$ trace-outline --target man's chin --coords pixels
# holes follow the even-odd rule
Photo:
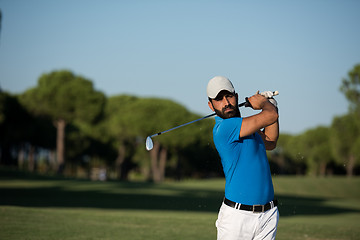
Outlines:
[[[233,111],[231,112],[224,113],[225,118],[231,118],[236,116],[236,112]]]
[[[221,112],[217,111],[216,114],[220,117],[224,119],[226,119],[230,118],[235,117],[237,116],[237,112],[233,110],[231,111]]]

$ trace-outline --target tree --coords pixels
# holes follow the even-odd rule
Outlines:
[[[348,177],[352,176],[354,171],[354,167],[360,163],[360,157],[359,153],[360,145],[360,121],[356,113],[351,113],[346,115],[334,118],[332,124],[331,128],[332,132],[332,148],[335,155],[338,163],[345,166]]]
[[[300,135],[295,135],[283,133],[284,134],[280,134],[276,149],[270,152],[268,152],[270,165],[272,172],[278,174],[304,174],[304,166],[305,166],[302,154],[303,150],[300,143]]]
[[[304,155],[306,156],[308,168],[308,173],[312,175],[318,175],[325,176],[326,170],[328,164],[333,161],[332,150],[331,152],[330,135],[330,130],[328,127],[320,126],[309,130],[304,133],[305,141],[304,139],[305,148]]]
[[[342,86],[341,84],[340,90],[345,96],[350,103],[350,110],[351,112],[355,112],[359,115],[357,116],[360,117],[360,64],[356,64],[352,70],[348,72],[348,78],[344,78],[342,81]]]
[[[133,96],[125,95],[121,95],[115,96],[109,98],[106,106],[105,113],[105,120],[104,122],[106,135],[110,138],[108,142],[111,142],[112,146],[117,152],[117,156],[115,160],[115,167],[117,174],[117,178],[123,180],[127,180],[128,174],[131,169],[131,159],[134,154],[136,143],[136,134],[134,129],[137,123],[133,116],[136,114],[140,114],[139,109],[136,104],[138,98]],[[145,119],[141,119],[141,121],[146,121]]]
[[[152,98],[142,98],[137,101],[136,114],[131,115],[134,123],[133,129],[136,133],[136,135],[143,138],[145,143],[145,137],[160,131],[168,129],[190,121],[199,118],[199,116],[190,112],[183,106],[171,100]],[[180,159],[184,157],[185,149],[190,146],[196,144],[201,141],[201,134],[198,134],[202,125],[207,121],[201,122],[189,125],[183,128],[178,129],[171,133],[165,134],[155,138],[153,138],[154,145],[153,149],[149,152],[151,165],[151,174],[153,181],[157,182],[162,181],[165,177],[165,170],[169,163],[168,159],[173,159],[174,166],[176,167]],[[212,131],[210,130],[206,135],[207,137]],[[180,160],[184,163],[184,158]]]
[[[75,75],[69,71],[63,70],[44,74],[39,78],[37,87],[28,90],[23,94],[20,97],[22,103],[29,111],[38,116],[44,116],[50,118],[53,122],[57,130],[57,138],[56,143],[57,155],[57,159],[59,166],[58,171],[62,174],[65,163],[65,129],[67,124],[71,122],[88,123],[93,123],[97,121],[102,113],[106,99],[103,93],[94,89],[91,81],[79,76]]]
[[[333,150],[337,157],[338,161],[346,166],[347,175],[352,177],[354,167],[359,163],[360,159],[359,151],[360,137],[360,64],[356,64],[348,73],[348,77],[342,79],[342,83],[340,87],[340,91],[345,95],[350,104],[349,109],[349,114],[339,117],[334,118],[332,123],[333,141]]]
[[[170,100],[153,98],[141,98],[137,103],[138,114],[133,115],[133,121],[135,122],[134,129],[137,134],[145,139],[148,136],[156,132],[176,126],[189,120],[190,114],[184,107]],[[165,177],[165,171],[167,160],[173,147],[176,145],[180,147],[182,143],[181,138],[182,131],[178,131],[177,134],[168,135],[164,135],[158,138],[154,139],[154,148],[149,152],[151,165],[150,165],[152,180],[155,182],[163,181]]]
[[[30,115],[23,107],[19,102],[17,98],[8,93],[4,92],[0,92],[0,144],[1,146],[0,163],[6,165],[17,165],[16,159],[11,156],[11,148],[19,144],[29,138],[30,122],[32,122],[32,119]]]

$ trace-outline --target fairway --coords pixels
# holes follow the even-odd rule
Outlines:
[[[224,179],[192,180],[177,182],[167,182],[159,184],[136,182],[98,182],[40,177],[0,170],[0,239],[42,239],[46,240],[59,239],[192,239],[216,239],[216,229],[214,224],[223,195]],[[280,203],[279,209],[281,214],[278,230],[277,239],[308,239],[313,240],[338,239],[359,239],[360,233],[359,225],[360,219],[360,178],[349,179],[337,177],[329,178],[289,177],[274,177],[274,183],[275,191]]]

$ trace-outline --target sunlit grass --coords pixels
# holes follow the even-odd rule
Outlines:
[[[136,182],[98,182],[31,177],[18,175],[14,178],[9,173],[0,175],[0,239],[42,239],[46,240],[59,239],[155,239],[216,239],[215,219],[223,196],[224,179],[199,180],[189,180],[178,182],[167,182],[159,184]],[[280,220],[278,230],[277,239],[309,239],[314,240],[337,239],[359,239],[360,233],[359,223],[360,219],[360,177],[351,179],[339,177],[326,178],[292,177],[276,176],[274,180],[274,185],[280,204]]]

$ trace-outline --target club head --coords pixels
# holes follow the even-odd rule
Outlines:
[[[149,151],[153,149],[153,142],[150,136],[149,135],[146,139],[146,150],[147,150]]]

